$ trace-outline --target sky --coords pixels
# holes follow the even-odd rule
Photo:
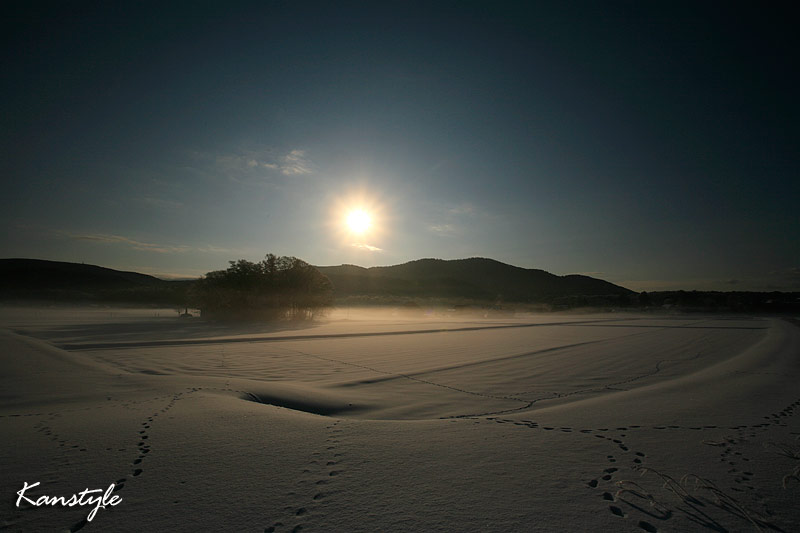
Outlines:
[[[702,2],[231,2],[98,2],[16,3],[3,9],[0,141],[0,257],[23,257],[88,263],[168,277],[196,277],[236,259],[261,260],[266,253],[296,256],[314,265],[394,265],[421,258],[487,257],[521,267],[591,275],[637,290],[800,290],[800,172],[797,82],[798,32],[782,6]],[[371,223],[362,233],[347,225],[347,215],[359,208]]]

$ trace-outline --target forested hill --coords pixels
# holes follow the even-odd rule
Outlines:
[[[545,303],[556,309],[592,306],[597,307],[632,307],[662,310],[791,313],[795,315],[800,311],[800,293],[689,291],[654,292],[638,294],[603,280],[581,275],[558,276],[541,270],[520,268],[489,259],[472,258],[459,260],[422,259],[395,266],[365,268],[352,265],[315,267],[333,283],[336,302],[346,305],[350,303],[394,304],[419,300],[437,300],[441,303]],[[195,280],[164,280],[148,275],[83,264],[32,259],[0,259],[0,301],[38,300],[51,302],[70,301],[125,303],[182,307],[193,304],[191,294]]]
[[[395,266],[366,268],[350,265],[317,268],[331,280],[337,299],[358,296],[381,298],[430,298],[450,300],[463,299],[490,302],[527,302],[550,301],[558,297],[628,295],[631,291],[602,280],[580,275],[557,276],[541,270],[520,268],[489,259],[472,258],[460,260],[422,259]],[[187,292],[194,281],[166,281],[145,274],[115,270],[93,265],[31,259],[0,259],[0,297],[6,299],[33,299],[123,301],[181,304],[186,301]]]
[[[632,291],[602,280],[582,275],[557,276],[542,270],[521,268],[483,257],[457,260],[422,259],[394,266],[365,268],[351,265],[316,267],[332,281],[337,298],[352,296],[374,296],[460,298],[489,301],[532,302],[567,296],[631,295]]]
[[[14,259],[0,259],[0,298],[7,299],[89,300],[94,301],[124,301],[148,303],[179,304],[186,300],[185,293],[191,281],[165,281],[149,275],[133,272],[115,270],[94,265],[33,259]]]

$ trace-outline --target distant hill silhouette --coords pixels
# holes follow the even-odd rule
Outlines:
[[[43,260],[13,258],[15,259],[0,259],[0,297],[7,299],[122,301],[156,303],[181,305],[185,299],[185,292],[190,282],[182,281],[165,281],[152,276],[134,272],[120,271],[93,265]]]
[[[487,302],[531,302],[552,301],[560,297],[627,296],[633,292],[603,280],[579,275],[557,276],[541,270],[520,268],[486,258],[473,258],[458,260],[422,259],[395,266],[365,268],[352,265],[316,267],[333,282],[336,299],[365,296],[381,300],[396,298],[432,298],[446,300],[467,300]],[[145,274],[115,270],[93,265],[31,259],[0,259],[0,296],[4,299],[97,300],[185,305],[187,292],[194,281],[166,281]]]
[[[584,307],[609,308],[634,307],[645,310],[657,310],[792,313],[800,313],[800,292],[747,292],[681,291],[637,293],[603,280],[581,275],[557,276],[542,270],[520,268],[483,257],[458,260],[422,259],[395,266],[365,268],[353,265],[315,267],[333,283],[335,300],[342,304],[365,303],[384,304],[413,303],[417,300],[438,300],[440,304],[478,303],[482,306],[509,303],[542,303],[554,310]],[[148,275],[83,264],[31,259],[0,259],[0,300],[11,301],[34,300],[52,302],[100,302],[183,307],[191,304],[190,292],[195,280],[163,280]]]
[[[163,283],[160,279],[147,275],[134,272],[119,271],[99,266],[66,262],[31,259],[18,259],[0,259],[0,288],[5,289],[12,288],[24,290],[49,289],[114,288],[120,288]]]
[[[394,266],[365,268],[351,265],[316,267],[332,281],[337,298],[352,296],[373,296],[459,298],[484,301],[525,302],[548,301],[558,297],[577,296],[629,296],[632,291],[603,280],[581,275],[558,276],[542,270],[521,268],[483,257],[457,260],[422,259]]]

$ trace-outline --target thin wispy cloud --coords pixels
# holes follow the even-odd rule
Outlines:
[[[229,180],[237,183],[241,183],[248,180],[253,174],[253,172],[258,170],[259,163],[255,160],[249,159],[245,156],[233,154],[224,154],[215,156],[213,168],[217,173],[221,174]],[[256,164],[251,166],[251,162]]]
[[[288,176],[303,175],[312,173],[311,162],[306,158],[305,151],[301,150],[293,150],[283,157],[282,164],[280,168],[281,173]]]
[[[305,150],[294,149],[282,154],[271,149],[253,150],[242,149],[232,153],[206,154],[198,152],[191,152],[192,157],[196,160],[210,162],[213,169],[218,173],[237,183],[241,183],[268,179],[276,173],[286,176],[298,176],[314,174],[314,164],[309,158]]]
[[[466,202],[456,205],[442,206],[438,219],[427,226],[427,230],[431,233],[440,237],[451,237],[461,234],[463,228],[475,224],[477,219],[481,217],[486,218],[488,214],[471,203]]]
[[[248,250],[238,249],[222,247],[221,247],[208,244],[200,246],[194,247],[194,250],[205,253],[222,254],[248,254],[252,251]]]
[[[433,224],[428,226],[428,229],[430,232],[440,236],[450,236],[454,235],[457,231],[455,225],[447,223],[442,224]]]
[[[144,251],[160,253],[183,253],[191,250],[191,247],[184,245],[168,245],[146,242],[119,235],[98,233],[73,233],[61,230],[54,232],[60,236],[75,240],[80,240],[108,244],[120,244],[125,245],[137,251]]]
[[[381,248],[369,245],[370,244],[362,243],[352,243],[351,245],[352,247],[367,251],[374,252],[379,252],[383,251]]]
[[[478,213],[478,209],[474,205],[470,203],[463,203],[456,206],[450,208],[446,211],[451,215],[474,215]]]
[[[151,252],[163,254],[183,254],[189,252],[196,252],[214,254],[240,255],[249,253],[249,250],[235,249],[206,244],[198,246],[177,245],[147,242],[121,235],[100,233],[79,233],[60,230],[50,232],[61,238],[111,245],[121,245],[137,251]]]

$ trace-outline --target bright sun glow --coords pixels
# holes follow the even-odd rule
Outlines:
[[[370,254],[383,252],[383,246],[389,234],[389,225],[391,219],[389,207],[380,197],[364,188],[355,188],[351,186],[349,190],[340,191],[336,196],[331,196],[329,200],[330,209],[327,224],[333,238],[341,249],[352,255],[353,260],[367,260],[366,254]]]
[[[365,233],[371,225],[371,218],[368,213],[361,209],[351,210],[347,215],[346,220],[348,228],[353,232],[359,234]]]

